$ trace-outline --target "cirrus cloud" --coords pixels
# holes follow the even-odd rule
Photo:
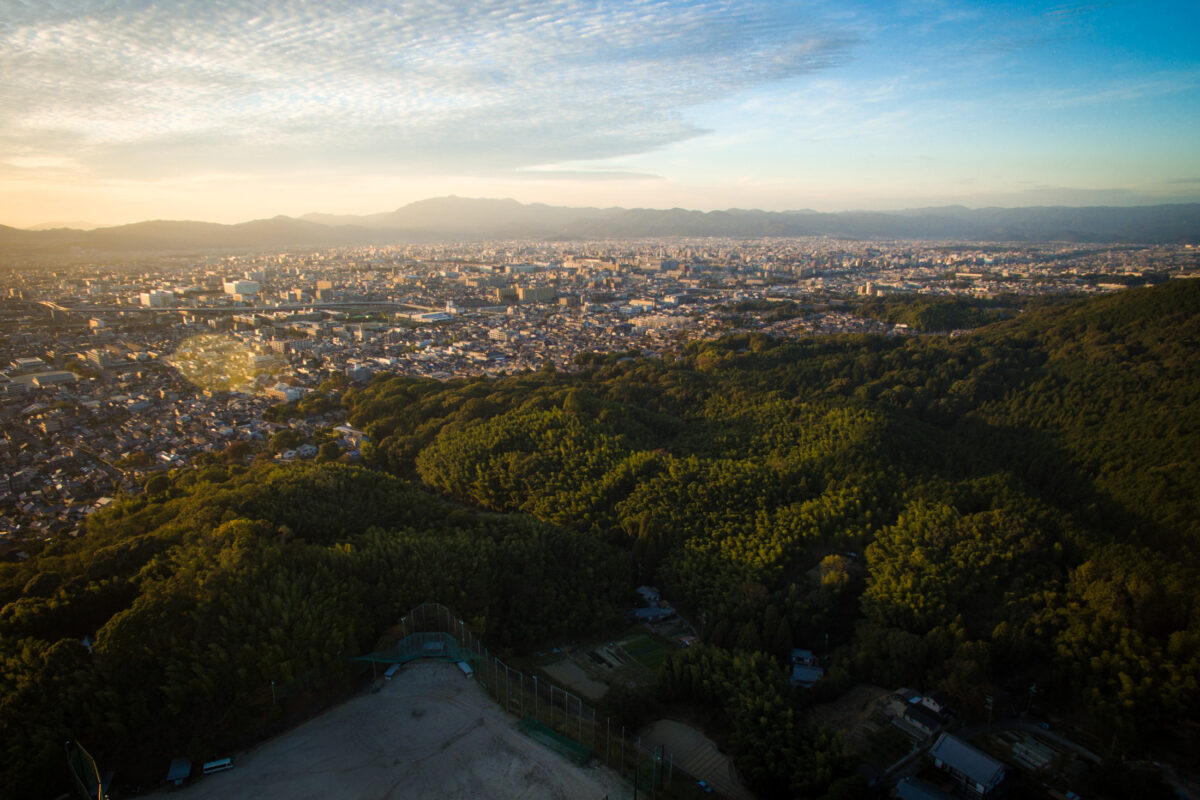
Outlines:
[[[848,57],[855,36],[778,2],[503,0],[327,3],[304,0],[175,2],[79,0],[59,5],[21,1],[0,23],[0,147],[9,159],[72,158],[97,175],[148,177],[215,170],[380,169],[419,174],[510,174],[533,167],[644,153],[706,133],[687,118],[690,107],[836,65]]]

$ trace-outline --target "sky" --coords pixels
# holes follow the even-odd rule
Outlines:
[[[109,225],[148,219],[191,219],[230,223],[282,214],[383,212],[420,199],[451,194],[578,206],[878,210],[932,206],[1128,205],[1200,201],[1200,9],[1197,1],[1074,4],[1021,2],[801,2],[629,0],[253,0],[0,0],[0,223],[21,227],[64,221]]]

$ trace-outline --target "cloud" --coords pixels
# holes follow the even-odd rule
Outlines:
[[[0,24],[0,152],[31,158],[72,158],[95,174],[151,178],[194,171],[375,168],[418,174],[474,174],[643,153],[706,133],[688,120],[688,111],[699,104],[835,66],[849,57],[856,37],[771,1],[705,0],[669,4],[658,0],[466,0],[462,2],[316,2],[312,0],[263,0],[259,2],[74,0],[57,4],[18,3]]]
[[[1148,74],[1135,79],[1112,80],[1099,86],[1057,88],[1032,94],[1022,105],[1029,108],[1052,108],[1057,109],[1090,106],[1106,106],[1119,103],[1132,102],[1191,91],[1200,86],[1200,69],[1183,69]]]
[[[612,169],[597,170],[546,168],[544,169],[522,169],[510,173],[510,177],[528,180],[606,181],[651,180],[663,180],[663,176],[640,171]]]
[[[5,164],[19,169],[34,170],[57,170],[70,169],[77,166],[75,160],[64,156],[42,155],[14,155],[3,160]]]

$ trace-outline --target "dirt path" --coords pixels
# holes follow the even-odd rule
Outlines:
[[[181,800],[222,800],[245,797],[260,800],[381,800],[385,798],[467,800],[482,798],[519,798],[523,800],[598,800],[621,797],[620,779],[608,769],[580,768],[517,731],[516,720],[503,712],[474,681],[464,677],[454,664],[415,662],[406,667],[377,694],[362,695],[236,758],[234,770],[202,778],[182,791]]]

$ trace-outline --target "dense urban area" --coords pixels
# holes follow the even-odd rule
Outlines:
[[[0,531],[6,552],[25,538],[76,534],[83,518],[121,493],[138,492],[149,474],[185,465],[198,455],[251,446],[282,460],[317,457],[318,443],[329,443],[324,456],[356,460],[363,434],[348,427],[336,407],[317,417],[268,420],[263,413],[274,404],[297,401],[329,381],[363,383],[378,371],[440,379],[541,369],[573,370],[594,353],[626,352],[651,358],[678,350],[686,342],[750,330],[784,338],[836,333],[913,334],[914,326],[863,313],[862,302],[899,294],[985,301],[1105,292],[1200,272],[1200,251],[1194,246],[1120,246],[952,244],[811,239],[634,241],[563,245],[518,242],[381,247],[278,254],[136,257],[102,262],[21,266],[4,277],[0,344],[0,461],[7,480],[0,487]]]

